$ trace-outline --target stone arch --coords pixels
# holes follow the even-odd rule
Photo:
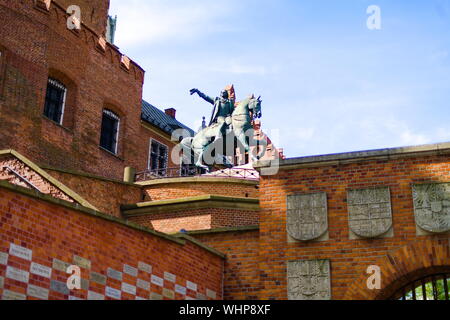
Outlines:
[[[388,299],[399,289],[418,278],[441,272],[448,272],[450,269],[450,239],[446,238],[435,238],[433,239],[419,240],[389,252],[384,256],[373,263],[381,268],[382,286],[380,290],[372,290],[368,289],[366,284],[369,276],[364,269],[350,285],[344,297],[345,300],[379,300]]]

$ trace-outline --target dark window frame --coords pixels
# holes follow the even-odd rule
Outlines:
[[[47,86],[45,99],[44,110],[44,116],[49,119],[58,124],[61,125],[63,124],[64,113],[67,96],[67,87],[60,81],[54,78],[49,77],[47,82]]]
[[[150,141],[149,153],[148,168],[150,170],[158,173],[158,175],[165,175],[168,168],[169,158],[169,147],[155,139],[151,138]]]
[[[100,147],[116,155],[117,155],[118,151],[119,138],[120,128],[120,116],[108,109],[103,109],[102,116],[101,128],[100,137]]]

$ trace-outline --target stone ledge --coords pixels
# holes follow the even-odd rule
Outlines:
[[[166,184],[189,183],[214,183],[233,184],[254,185],[258,185],[260,181],[254,180],[249,180],[234,178],[222,177],[224,178],[218,177],[208,177],[199,176],[195,177],[188,177],[172,178],[168,178],[152,180],[142,182],[138,182],[135,184],[142,186],[150,186]]]
[[[450,154],[450,142],[433,144],[415,146],[392,148],[381,149],[361,151],[323,155],[292,158],[279,161],[279,166],[281,170],[328,165],[337,165],[351,163],[374,160],[386,160],[418,156],[431,155],[439,155]],[[254,166],[259,172],[261,168],[270,167],[271,163],[270,161],[259,161]]]
[[[153,214],[170,211],[176,211],[206,208],[222,208],[242,210],[259,211],[259,199],[251,198],[245,198],[231,197],[212,195],[201,195],[203,196],[166,200],[139,203],[121,206],[122,212],[125,216],[129,217],[142,215]]]
[[[188,231],[184,234],[192,235],[213,234],[218,233],[239,232],[255,231],[259,231],[260,227],[257,225],[253,225],[255,226],[250,226],[230,227],[218,228],[214,229],[204,230],[198,230]],[[176,236],[183,233],[176,233],[178,234],[173,234]]]

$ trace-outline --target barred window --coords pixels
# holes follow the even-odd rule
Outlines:
[[[168,147],[162,144],[155,140],[151,140],[150,152],[149,159],[149,169],[153,171],[159,175],[165,175],[168,164]]]
[[[65,103],[67,91],[66,87],[62,83],[55,79],[49,78],[48,80],[46,96],[45,102],[44,115],[48,118],[61,125],[62,125]]]
[[[105,149],[117,155],[120,120],[119,116],[113,112],[107,109],[104,109],[103,112],[101,131],[100,146]]]

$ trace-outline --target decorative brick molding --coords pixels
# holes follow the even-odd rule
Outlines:
[[[399,289],[405,285],[422,277],[438,272],[450,270],[450,241],[443,239],[426,239],[417,241],[389,252],[372,264],[379,266],[381,270],[381,284],[382,286],[380,290],[369,290],[366,285],[369,275],[366,274],[366,270],[361,270],[360,274],[349,287],[344,297],[347,300],[360,300],[389,299]]]

